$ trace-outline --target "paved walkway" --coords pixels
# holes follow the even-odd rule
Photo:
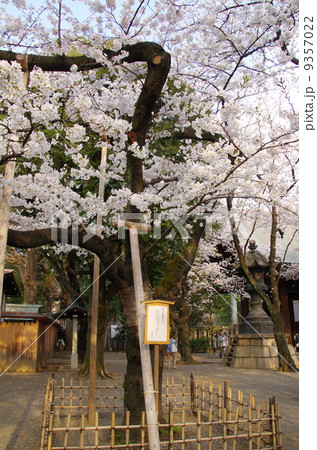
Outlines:
[[[6,373],[0,377],[0,450],[39,450],[40,444],[43,406],[46,384],[53,371],[57,379],[76,377],[78,372],[70,369],[70,354],[66,352],[61,352],[56,354],[44,371],[32,374],[14,373]],[[189,376],[192,372],[196,377],[207,379],[222,384],[225,380],[233,390],[234,397],[237,390],[241,390],[246,395],[251,394],[255,397],[256,403],[260,402],[263,398],[267,400],[272,396],[276,396],[276,402],[280,404],[281,408],[283,440],[283,449],[288,450],[298,450],[299,446],[298,419],[298,373],[280,373],[275,371],[234,369],[224,365],[222,360],[216,355],[206,354],[193,354],[196,364],[190,365],[184,365],[178,364],[176,370],[168,370],[164,367],[164,375]],[[106,352],[105,357],[107,368],[118,376],[119,380],[123,379],[126,367],[126,358],[124,353]]]

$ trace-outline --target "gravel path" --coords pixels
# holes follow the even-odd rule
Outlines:
[[[0,376],[0,450],[39,450],[40,446],[43,406],[46,384],[53,371],[57,379],[76,377],[78,372],[69,368],[70,355],[67,351],[56,354],[44,371],[36,373],[6,373]],[[280,404],[282,420],[281,424],[283,435],[283,449],[288,450],[298,450],[299,446],[298,417],[298,402],[299,398],[298,373],[282,373],[265,370],[253,370],[235,369],[224,366],[223,362],[217,355],[205,354],[193,354],[194,359],[200,363],[187,366],[178,364],[176,370],[170,371],[164,368],[164,375],[184,376],[188,377],[192,372],[196,377],[207,379],[222,384],[226,380],[233,391],[233,397],[239,389],[246,395],[252,394],[257,404],[264,398],[267,402],[270,396],[276,396],[276,402]],[[126,367],[125,353],[106,352],[105,357],[107,368],[118,376],[120,383],[123,378]]]

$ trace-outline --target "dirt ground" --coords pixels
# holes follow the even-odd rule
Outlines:
[[[44,396],[48,378],[55,372],[55,379],[77,377],[77,370],[70,370],[70,354],[66,352],[58,352],[49,362],[45,370],[35,373],[6,373],[0,376],[0,450],[39,450],[40,446]],[[190,365],[184,365],[178,364],[176,370],[169,370],[165,367],[163,376],[189,376],[192,372],[196,377],[211,380],[215,383],[222,383],[226,381],[233,391],[233,397],[238,389],[246,395],[252,394],[255,398],[256,403],[273,396],[280,405],[282,419],[281,423],[283,448],[287,450],[299,450],[299,389],[298,382],[300,376],[296,373],[283,373],[267,370],[255,370],[235,369],[225,366],[218,355],[206,354],[193,354],[196,364]],[[123,352],[105,352],[105,361],[107,368],[117,376],[119,382],[123,381],[126,368],[126,358]]]

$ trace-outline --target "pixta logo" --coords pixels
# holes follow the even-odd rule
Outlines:
[[[127,231],[129,222],[135,222],[143,225],[138,232],[140,234],[150,234],[153,239],[159,239],[164,238],[173,240],[179,235],[183,241],[188,241],[191,237],[192,228],[197,221],[202,228],[204,226],[203,235],[206,240],[211,239],[219,230],[223,230],[231,224],[231,232],[234,233],[244,234],[245,228],[240,220],[234,220],[234,217],[226,212],[222,213],[217,213],[195,214],[187,214],[172,222],[162,218],[162,214],[158,213],[151,215],[147,213],[119,213],[115,216],[113,216],[110,223],[109,219],[103,219],[103,224],[112,228],[112,235],[116,234],[118,239],[124,240],[128,236]],[[52,215],[51,224],[51,237],[53,241],[69,245],[78,246],[79,242],[84,243],[88,241],[98,233],[89,231],[92,229],[96,231],[96,216],[88,218],[86,212],[79,207],[76,212],[76,218],[73,220],[72,216],[63,209],[56,210]],[[82,224],[78,227],[78,217],[82,217]],[[102,235],[102,225],[100,229]]]
[[[93,218],[89,221],[86,213],[83,208],[79,207],[76,210],[76,220],[74,220],[71,214],[62,209],[59,209],[54,212],[51,217],[51,237],[52,241],[58,242],[64,244],[75,246],[79,246],[79,240],[81,234],[81,242],[84,243],[88,241],[97,234],[90,232],[85,232],[89,225],[94,223]],[[82,217],[81,232],[79,231],[78,222],[78,217]]]

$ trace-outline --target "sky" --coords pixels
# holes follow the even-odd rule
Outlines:
[[[82,2],[75,0],[63,0],[62,3],[71,8],[74,14],[78,19],[82,21],[84,20],[90,15],[89,8],[82,3]],[[26,0],[27,4],[33,5],[37,8],[43,8],[43,4],[44,4],[43,0]],[[8,10],[12,9],[12,12],[17,10],[13,7],[7,7]],[[52,0],[56,3],[57,3],[57,0]]]

